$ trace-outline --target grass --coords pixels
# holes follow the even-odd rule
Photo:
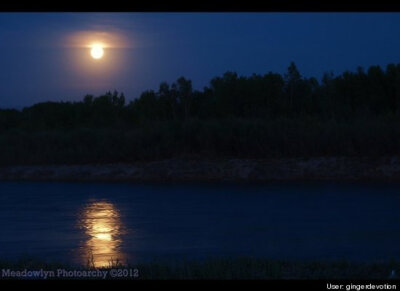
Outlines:
[[[176,279],[180,280],[203,279],[215,279],[224,280],[247,279],[254,280],[263,279],[365,279],[398,279],[398,276],[393,276],[393,270],[396,275],[400,270],[400,262],[395,261],[368,263],[360,263],[345,261],[291,261],[273,260],[242,257],[244,258],[217,258],[202,260],[189,260],[161,261],[124,265],[117,260],[111,261],[108,267],[96,268],[101,270],[122,269],[138,269],[138,276],[134,279],[145,280],[161,280]],[[95,270],[93,263],[89,260],[87,266],[78,266],[61,263],[48,262],[32,258],[26,257],[13,261],[0,260],[0,272],[4,269],[9,269],[14,271],[33,270],[44,270],[57,272],[58,269],[73,270]],[[107,274],[107,279],[112,278]]]

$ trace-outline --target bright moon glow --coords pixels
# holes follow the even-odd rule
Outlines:
[[[96,44],[92,46],[91,51],[91,56],[95,59],[101,59],[103,57],[104,53],[103,47],[100,45]]]

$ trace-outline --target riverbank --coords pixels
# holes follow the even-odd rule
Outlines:
[[[400,181],[400,157],[366,158],[328,157],[320,158],[257,159],[231,159],[211,160],[189,159],[172,159],[148,162],[139,162],[131,164],[70,165],[44,165],[14,166],[0,167],[0,180],[11,181],[111,181],[163,182],[161,181],[182,182],[231,181],[236,182],[300,181]]]
[[[257,279],[356,279],[371,280],[375,279],[382,280],[398,279],[399,262],[356,263],[347,261],[310,261],[304,262],[271,260],[265,259],[247,258],[217,258],[198,261],[187,261],[151,262],[132,265],[124,265],[111,262],[109,267],[96,268],[89,266],[75,266],[59,263],[50,263],[34,259],[24,259],[13,262],[0,261],[0,267],[3,271],[0,279],[109,279],[122,279],[155,280],[176,279],[180,280],[217,279],[221,280],[244,279],[252,280]]]

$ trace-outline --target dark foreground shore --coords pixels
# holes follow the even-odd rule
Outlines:
[[[400,157],[365,158],[322,157],[320,158],[260,159],[223,159],[219,160],[181,159],[173,159],[149,162],[140,162],[132,164],[69,165],[54,165],[14,166],[0,167],[0,180],[7,181],[27,180],[48,181],[115,181],[160,182],[164,181],[189,182],[223,181],[244,182],[293,181],[396,181],[400,181]]]
[[[339,261],[317,261],[297,262],[250,258],[215,258],[198,261],[169,261],[141,263],[127,266],[117,262],[110,262],[109,266],[99,268],[92,266],[74,266],[61,263],[47,262],[36,259],[22,259],[12,262],[0,260],[0,267],[2,271],[0,279],[131,279],[146,279],[155,280],[176,279],[180,280],[185,279],[217,279],[221,280],[244,279],[250,280],[259,279],[343,279],[385,280],[389,283],[393,280],[398,280],[399,262],[393,261],[387,262],[356,263],[343,260]]]

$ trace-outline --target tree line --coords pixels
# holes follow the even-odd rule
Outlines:
[[[172,84],[162,82],[158,89],[143,92],[140,97],[128,102],[122,92],[108,92],[100,96],[86,95],[80,102],[43,102],[20,110],[0,109],[0,164],[49,163],[130,162],[142,159],[156,159],[187,155],[195,156],[260,158],[290,156],[354,155],[391,155],[400,153],[400,64],[389,64],[383,69],[379,66],[371,66],[365,71],[361,66],[354,72],[347,71],[337,76],[326,72],[319,82],[315,77],[307,78],[301,75],[293,61],[283,75],[271,72],[262,75],[240,76],[234,72],[227,72],[222,76],[213,78],[203,90],[193,90],[192,81],[182,77]]]

